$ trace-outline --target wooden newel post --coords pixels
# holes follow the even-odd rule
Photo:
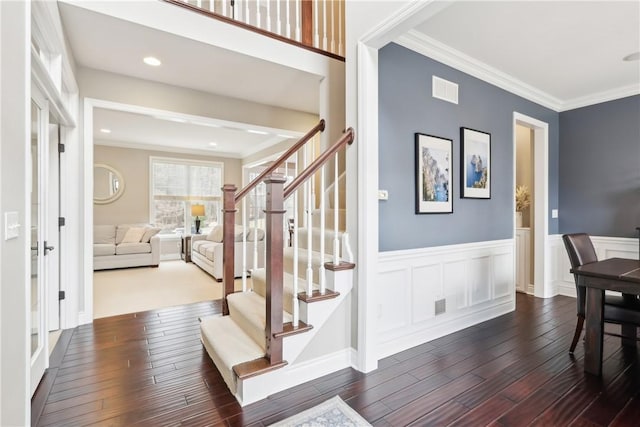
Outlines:
[[[285,212],[283,191],[286,178],[280,174],[273,174],[265,179],[267,198],[265,213],[266,217],[266,249],[267,253],[266,274],[266,327],[265,331],[266,345],[266,355],[272,365],[282,362],[282,337],[275,338],[273,334],[282,332],[283,328],[283,249],[284,241],[283,216]]]
[[[235,211],[236,213],[235,195],[237,188],[234,184],[226,184],[222,187],[223,195],[223,280],[224,288],[223,311],[223,315],[228,315],[229,311],[227,301],[227,296],[234,292],[234,266],[235,262],[234,258],[235,232]]]

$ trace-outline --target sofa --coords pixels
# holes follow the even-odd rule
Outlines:
[[[218,281],[222,281],[223,277],[223,230],[221,225],[215,225],[208,234],[191,235],[191,261],[212,276]],[[235,243],[234,248],[235,265],[234,266],[234,277],[241,277],[243,273],[243,239],[247,241],[246,256],[246,267],[248,271],[254,267],[254,245],[257,245],[258,257],[258,268],[264,267],[264,230],[252,228],[247,231],[241,226],[236,226],[234,236]]]
[[[93,264],[93,270],[101,270],[145,266],[158,267],[160,259],[160,238],[157,234],[161,229],[143,224],[123,224],[119,225],[94,225]]]

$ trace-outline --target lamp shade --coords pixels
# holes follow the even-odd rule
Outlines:
[[[205,209],[204,205],[192,205],[191,208],[191,215],[194,216],[204,216],[205,214]]]

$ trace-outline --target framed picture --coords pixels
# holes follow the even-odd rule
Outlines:
[[[416,214],[439,213],[453,213],[452,198],[452,140],[424,134],[416,133],[415,137],[416,151],[415,156],[416,172]]]
[[[461,127],[461,198],[476,198],[487,199],[491,198],[491,135],[488,133],[467,128]]]

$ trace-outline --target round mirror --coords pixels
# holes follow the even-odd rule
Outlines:
[[[104,164],[94,164],[94,204],[104,204],[111,203],[118,199],[123,194],[125,186],[124,180],[121,173],[112,167]]]

